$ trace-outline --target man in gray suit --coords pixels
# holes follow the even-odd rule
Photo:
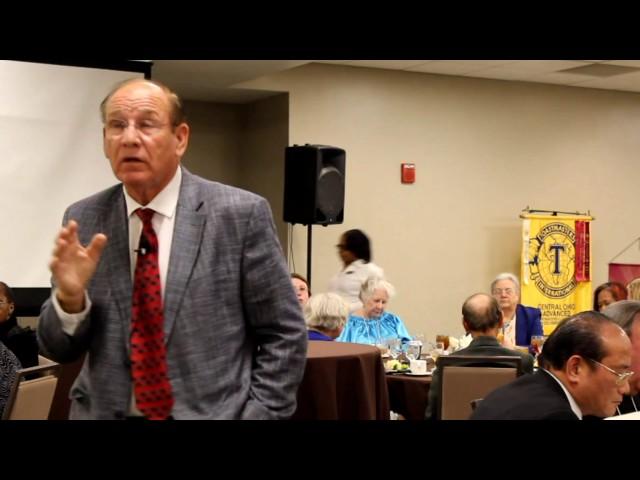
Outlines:
[[[43,354],[59,362],[71,362],[87,352],[81,371],[71,390],[71,419],[116,419],[142,415],[139,398],[134,394],[131,353],[133,276],[138,256],[146,254],[140,241],[143,222],[134,211],[144,208],[153,210],[152,225],[158,240],[157,259],[161,288],[164,340],[163,363],[172,398],[171,419],[278,419],[290,417],[295,410],[297,388],[303,374],[306,352],[306,329],[277,238],[268,203],[260,196],[194,176],[179,164],[189,140],[189,128],[183,116],[180,98],[159,82],[137,79],[121,83],[102,101],[104,151],[120,184],[71,205],[64,214],[63,226],[58,235],[50,265],[53,281],[52,297],[42,306],[37,335]]]

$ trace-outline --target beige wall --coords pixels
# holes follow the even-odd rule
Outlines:
[[[189,101],[185,102],[185,108],[191,129],[190,143],[182,163],[192,172],[206,178],[242,188],[256,193],[266,198],[271,206],[281,244],[286,245],[286,225],[282,220],[282,207],[284,159],[284,150],[288,143],[288,95],[281,94],[246,105],[229,105],[205,102]]]
[[[279,237],[284,251],[286,245],[287,233],[286,224],[282,221],[283,211],[284,171],[284,153],[288,143],[289,122],[288,109],[288,94],[276,96],[247,105],[245,109],[246,119],[243,131],[243,140],[241,144],[241,173],[239,181],[240,187],[256,193],[269,200]]]
[[[243,84],[248,88],[289,91],[290,111],[289,144],[318,143],[339,146],[347,151],[345,223],[339,226],[314,227],[313,292],[320,292],[340,266],[334,247],[341,232],[350,228],[362,228],[372,239],[374,259],[398,288],[398,296],[390,302],[390,310],[402,316],[411,332],[421,331],[431,337],[440,331],[461,335],[460,308],[465,297],[477,291],[487,291],[492,278],[501,271],[519,272],[521,209],[526,208],[590,211],[597,218],[592,226],[594,286],[606,280],[608,260],[640,234],[640,219],[636,213],[637,157],[640,147],[640,98],[638,94],[528,83],[510,82],[316,64],[312,64]],[[293,239],[296,267],[304,272],[306,245],[305,227],[295,226]],[[418,178],[414,185],[401,185],[399,175],[401,162],[415,162]]]
[[[184,166],[192,172],[209,179],[236,186],[239,184],[241,171],[240,158],[241,145],[244,132],[245,115],[243,105],[228,105],[195,101],[185,101],[184,105],[188,122],[191,128],[189,145],[183,160]]]

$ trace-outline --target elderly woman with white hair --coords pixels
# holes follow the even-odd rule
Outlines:
[[[541,319],[541,310],[537,308],[525,306],[520,303],[520,283],[516,276],[510,273],[500,273],[491,284],[491,294],[497,300],[502,311],[503,318],[502,333],[503,331],[502,345],[508,348],[513,348],[516,346],[531,346],[531,336],[539,336],[543,335],[543,329]]]
[[[360,294],[363,307],[350,314],[347,324],[341,334],[337,339],[337,341],[368,344],[384,344],[386,339],[399,338],[403,343],[412,339],[401,319],[397,315],[385,311],[389,298],[395,294],[395,288],[388,282],[379,278],[373,278],[363,284]]]
[[[303,309],[304,315],[308,330],[308,340],[332,341],[339,336],[346,322],[349,311],[349,306],[346,302],[340,295],[333,293],[320,293],[310,297]]]

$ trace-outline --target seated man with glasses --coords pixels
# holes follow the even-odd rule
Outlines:
[[[508,348],[512,348],[516,346],[531,347],[531,336],[543,336],[543,331],[540,309],[520,304],[520,284],[516,276],[510,273],[500,273],[491,284],[491,294],[498,302],[503,315],[503,321],[502,334],[498,337],[502,345]],[[530,354],[534,352],[529,348]]]
[[[470,419],[479,420],[575,420],[588,416],[604,418],[613,415],[625,395],[629,393],[629,379],[634,373],[630,371],[631,359],[631,345],[628,336],[617,324],[598,312],[590,311],[578,314],[561,321],[545,343],[541,363],[544,367],[534,374],[520,377],[513,382],[497,389],[480,402]]]

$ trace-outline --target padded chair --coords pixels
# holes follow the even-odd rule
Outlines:
[[[47,420],[58,381],[57,375],[60,365],[46,358],[39,355],[39,366],[22,369],[18,371],[2,416],[2,420]]]
[[[472,402],[477,403],[489,393],[497,388],[514,380],[523,373],[522,366],[522,360],[520,356],[463,356],[449,355],[438,358],[438,368],[442,369],[440,387],[439,404],[440,420],[467,420],[472,412]]]

